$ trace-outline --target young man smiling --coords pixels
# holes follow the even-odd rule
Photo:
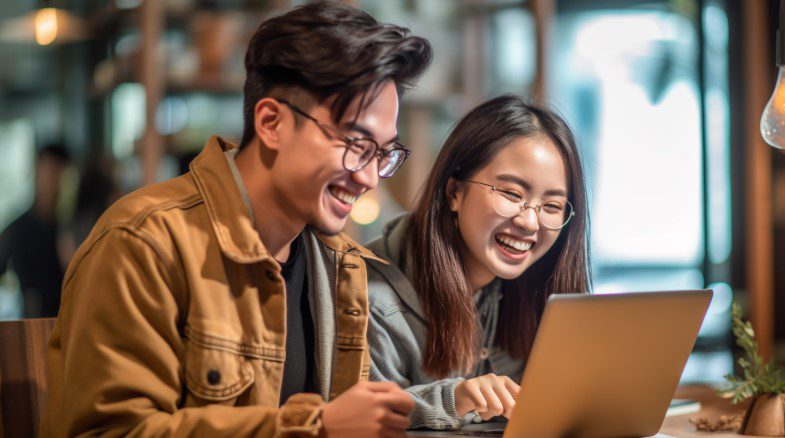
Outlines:
[[[244,134],[239,148],[218,137],[211,138],[187,175],[137,191],[109,208],[75,256],[64,279],[62,307],[47,353],[48,400],[43,422],[44,435],[67,436],[84,434],[145,435],[271,436],[275,435],[386,436],[404,435],[412,400],[394,384],[366,382],[370,361],[365,337],[368,318],[365,259],[375,256],[340,233],[356,198],[396,171],[410,151],[398,143],[396,125],[400,93],[426,69],[432,57],[429,44],[400,27],[381,24],[360,10],[334,3],[315,3],[263,22],[251,40],[245,59],[247,77],[244,92]]]

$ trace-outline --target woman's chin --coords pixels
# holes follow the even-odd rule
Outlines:
[[[493,267],[492,271],[496,277],[500,278],[504,280],[511,280],[515,279],[521,275],[525,272],[525,266],[510,266],[510,265],[497,262]]]

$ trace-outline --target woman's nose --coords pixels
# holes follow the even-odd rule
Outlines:
[[[539,222],[537,213],[534,207],[524,207],[513,219],[513,224],[522,229],[527,231],[534,232],[539,230]]]

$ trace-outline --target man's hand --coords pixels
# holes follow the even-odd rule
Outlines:
[[[493,373],[466,380],[455,386],[454,392],[456,408],[459,418],[472,411],[476,411],[484,421],[496,416],[501,415],[509,418],[515,405],[515,400],[521,387],[506,376],[497,376]]]
[[[414,408],[414,403],[408,394],[396,384],[391,382],[362,382],[355,385],[347,391],[324,406],[321,416],[324,431],[327,438],[338,437],[406,437],[406,428],[409,426],[408,413]]]

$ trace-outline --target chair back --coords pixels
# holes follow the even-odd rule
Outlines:
[[[45,402],[46,389],[45,368],[45,354],[48,342],[56,320],[55,318],[0,321],[0,438],[25,437],[39,437],[39,425]]]

